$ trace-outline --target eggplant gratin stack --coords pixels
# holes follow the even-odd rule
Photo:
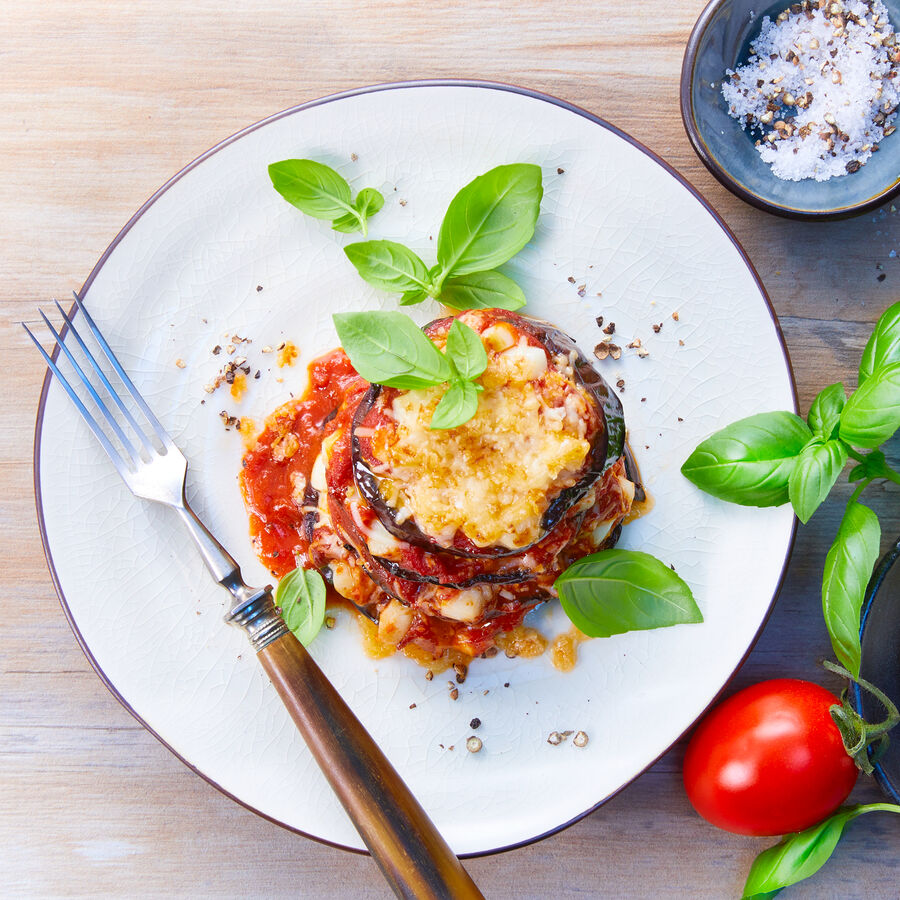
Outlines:
[[[636,474],[626,465],[624,420],[619,400],[569,337],[546,323],[503,310],[466,311],[459,317],[480,336],[488,356],[476,415],[466,423],[450,430],[430,430],[428,422],[445,388],[402,390],[370,384],[357,375],[340,348],[313,361],[306,395],[277,409],[244,459],[241,480],[257,554],[277,578],[299,566],[318,569],[335,591],[377,623],[379,641],[427,662],[451,654],[475,657],[494,647],[498,637],[515,629],[532,608],[555,597],[554,580],[576,559],[613,545],[636,496]],[[424,331],[442,350],[453,318],[431,322]]]

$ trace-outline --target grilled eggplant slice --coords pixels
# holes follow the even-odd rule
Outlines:
[[[524,546],[478,545],[458,530],[449,541],[424,532],[408,511],[401,512],[386,500],[383,490],[384,466],[372,451],[372,434],[386,420],[385,412],[400,392],[394,389],[373,385],[363,397],[355,413],[351,430],[351,459],[354,479],[360,493],[371,507],[384,527],[397,538],[432,552],[448,553],[468,558],[485,559],[521,555],[544,539],[610,466],[623,455],[625,427],[621,404],[617,396],[567,335],[547,323],[501,310],[480,311],[482,331],[494,324],[505,323],[518,333],[543,348],[549,360],[565,360],[571,367],[573,381],[583,391],[593,408],[593,426],[587,437],[590,449],[574,481],[547,497],[547,505],[542,514],[537,538]],[[444,335],[454,319],[446,318],[430,323],[424,330],[432,337]]]

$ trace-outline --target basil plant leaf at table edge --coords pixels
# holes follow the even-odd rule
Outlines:
[[[368,219],[383,207],[384,201],[382,194],[373,188],[364,188],[353,200],[351,186],[337,171],[322,163],[308,159],[286,159],[269,165],[268,172],[274,188],[283,198],[306,214],[314,218],[331,220],[333,229],[340,232],[360,231],[365,235],[368,230]]]
[[[829,385],[813,400],[806,423],[792,412],[761,413],[731,424],[703,441],[682,465],[682,473],[702,490],[722,500],[748,506],[777,506],[789,501],[804,525],[829,494],[848,458],[856,461],[848,480],[856,485],[837,533],[825,560],[822,588],[823,614],[834,652],[847,671],[825,661],[825,668],[842,674],[876,696],[889,714],[883,723],[874,726],[864,721],[846,701],[847,690],[831,711],[849,754],[867,774],[873,770],[866,751],[883,752],[888,732],[900,718],[896,708],[882,692],[861,678],[860,614],[866,590],[879,555],[881,531],[875,512],[857,501],[872,481],[887,480],[900,485],[900,474],[890,467],[880,446],[900,428],[900,303],[895,303],[882,314],[864,351],[860,365],[857,390],[847,397],[842,384]],[[783,888],[812,875],[828,860],[846,824],[861,813],[876,810],[900,812],[900,808],[887,803],[842,809],[831,818],[803,832],[785,837],[780,844],[761,854],[754,863],[743,894],[747,900],[774,896]]]
[[[496,270],[521,250],[533,236],[543,194],[541,169],[534,164],[518,163],[499,166],[477,177],[459,191],[451,201],[439,230],[437,244],[437,264],[429,269],[415,251],[393,241],[373,240],[347,245],[345,253],[362,278],[377,288],[402,293],[401,305],[413,305],[431,297],[455,309],[486,308],[518,309],[525,305],[525,293],[511,278]]]

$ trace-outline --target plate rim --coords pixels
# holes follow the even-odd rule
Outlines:
[[[735,235],[712,205],[681,173],[642,143],[606,120],[577,105],[547,93],[508,83],[474,79],[418,79],[367,85],[331,94],[283,109],[235,132],[199,155],[170,178],[148,198],[128,220],[98,259],[78,293],[79,299],[84,296],[114,250],[149,208],[178,181],[211,156],[254,131],[280,119],[328,103],[380,91],[438,87],[461,87],[506,92],[546,102],[582,117],[621,138],[660,166],[694,196],[734,246],[752,277],[765,303],[786,364],[795,414],[799,408],[795,373],[779,320],[767,291],[753,263]],[[267,814],[234,795],[180,754],[137,713],[118,691],[93,655],[71,613],[54,564],[43,512],[40,459],[44,417],[52,375],[48,367],[44,377],[36,415],[33,450],[33,473],[35,506],[43,551],[60,606],[82,652],[108,691],[130,715],[180,762],[226,797],[263,819],[303,837],[337,849],[368,856],[368,851],[311,834]],[[536,836],[497,847],[458,855],[462,859],[481,858],[531,845],[563,831],[589,815],[613,798],[651,768],[678,743],[719,699],[754,648],[770,617],[784,582],[795,544],[798,520],[794,517],[779,577],[761,622],[745,652],[709,703],[688,726],[655,758],[614,791],[576,816]],[[73,304],[69,317],[77,314],[77,307]],[[55,346],[52,356],[55,361],[60,349]]]

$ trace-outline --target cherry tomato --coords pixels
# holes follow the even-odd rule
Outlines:
[[[719,828],[746,835],[780,835],[805,829],[827,817],[845,800],[856,782],[858,769],[844,748],[839,731],[828,711],[839,700],[827,690],[813,683],[791,679],[775,679],[746,688],[719,704],[702,720],[689,742],[683,766],[684,784],[691,803],[700,815]]]

